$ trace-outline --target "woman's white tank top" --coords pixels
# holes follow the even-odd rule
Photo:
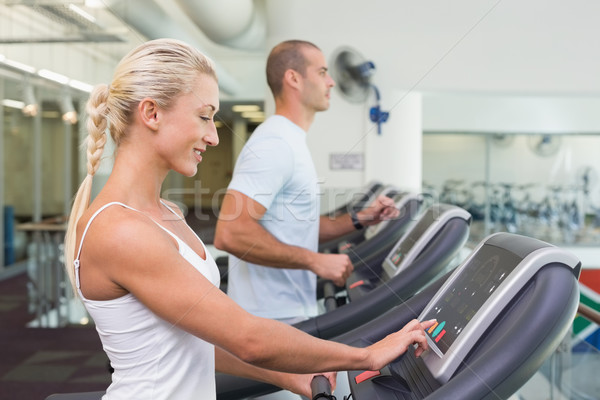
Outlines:
[[[117,205],[136,211],[134,208],[118,202],[112,202],[104,205],[91,217],[84,231],[74,263],[77,289],[88,312],[94,321],[104,349],[114,370],[111,384],[102,400],[163,399],[216,399],[214,346],[190,334],[158,317],[130,293],[117,299],[98,301],[86,299],[80,289],[79,271],[80,267],[79,259],[84,239],[90,225],[97,215],[109,206]],[[205,261],[184,242],[174,234],[154,221],[159,226],[177,241],[180,254],[193,266],[218,288],[220,277],[215,261],[205,247],[206,260]],[[155,295],[164,296],[158,289]],[[163,203],[171,212],[175,212]]]

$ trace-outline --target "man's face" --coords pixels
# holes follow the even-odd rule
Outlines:
[[[329,108],[330,94],[330,90],[336,84],[328,73],[327,63],[323,54],[320,50],[310,47],[303,49],[304,54],[307,61],[307,65],[303,80],[302,101],[306,107],[311,109],[316,112],[319,111],[324,111]]]

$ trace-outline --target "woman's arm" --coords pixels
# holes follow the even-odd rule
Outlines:
[[[118,219],[110,219],[100,215],[88,233],[82,265],[91,266],[106,275],[106,280],[134,295],[157,315],[176,326],[219,347],[245,362],[263,368],[285,372],[308,373],[358,369],[379,369],[406,351],[409,346],[416,343],[420,349],[428,348],[424,331],[430,324],[413,321],[400,331],[367,348],[357,348],[316,338],[292,327],[276,321],[257,317],[246,312],[210,282],[179,254],[176,242],[166,233],[142,214],[131,216],[120,215]]]
[[[216,371],[225,373],[271,384],[300,395],[303,395],[310,398],[312,394],[310,385],[315,374],[294,374],[281,372],[260,368],[244,362],[239,359],[230,353],[218,347],[215,347],[215,353]],[[330,383],[332,390],[336,388],[336,373],[324,373]]]

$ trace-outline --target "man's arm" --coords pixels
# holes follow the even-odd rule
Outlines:
[[[239,258],[252,263],[271,267],[293,269],[307,269],[324,278],[329,279],[341,287],[353,269],[349,256],[337,254],[323,254],[314,252],[301,247],[289,245],[279,241],[258,222],[267,211],[264,206],[245,195],[235,190],[228,190],[224,198],[219,215],[214,241],[215,248],[229,252]]]
[[[337,217],[320,216],[319,242],[325,242],[346,234],[356,229],[355,221],[359,224],[364,227],[376,224],[384,220],[396,218],[399,214],[399,212],[391,198],[384,196],[379,196],[372,204],[355,214],[355,220],[354,222],[350,213],[344,214]]]

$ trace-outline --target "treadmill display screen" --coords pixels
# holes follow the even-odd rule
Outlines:
[[[400,266],[406,255],[425,232],[434,222],[434,212],[428,211],[421,218],[405,236],[398,243],[391,254],[388,257],[389,261],[394,265],[396,270]]]
[[[477,252],[475,257],[468,262],[451,286],[446,289],[438,300],[421,320],[437,319],[436,325],[427,330],[430,346],[434,352],[441,356],[447,352],[450,347],[473,317],[485,302],[521,261],[522,259],[509,251],[490,245],[485,245]]]

